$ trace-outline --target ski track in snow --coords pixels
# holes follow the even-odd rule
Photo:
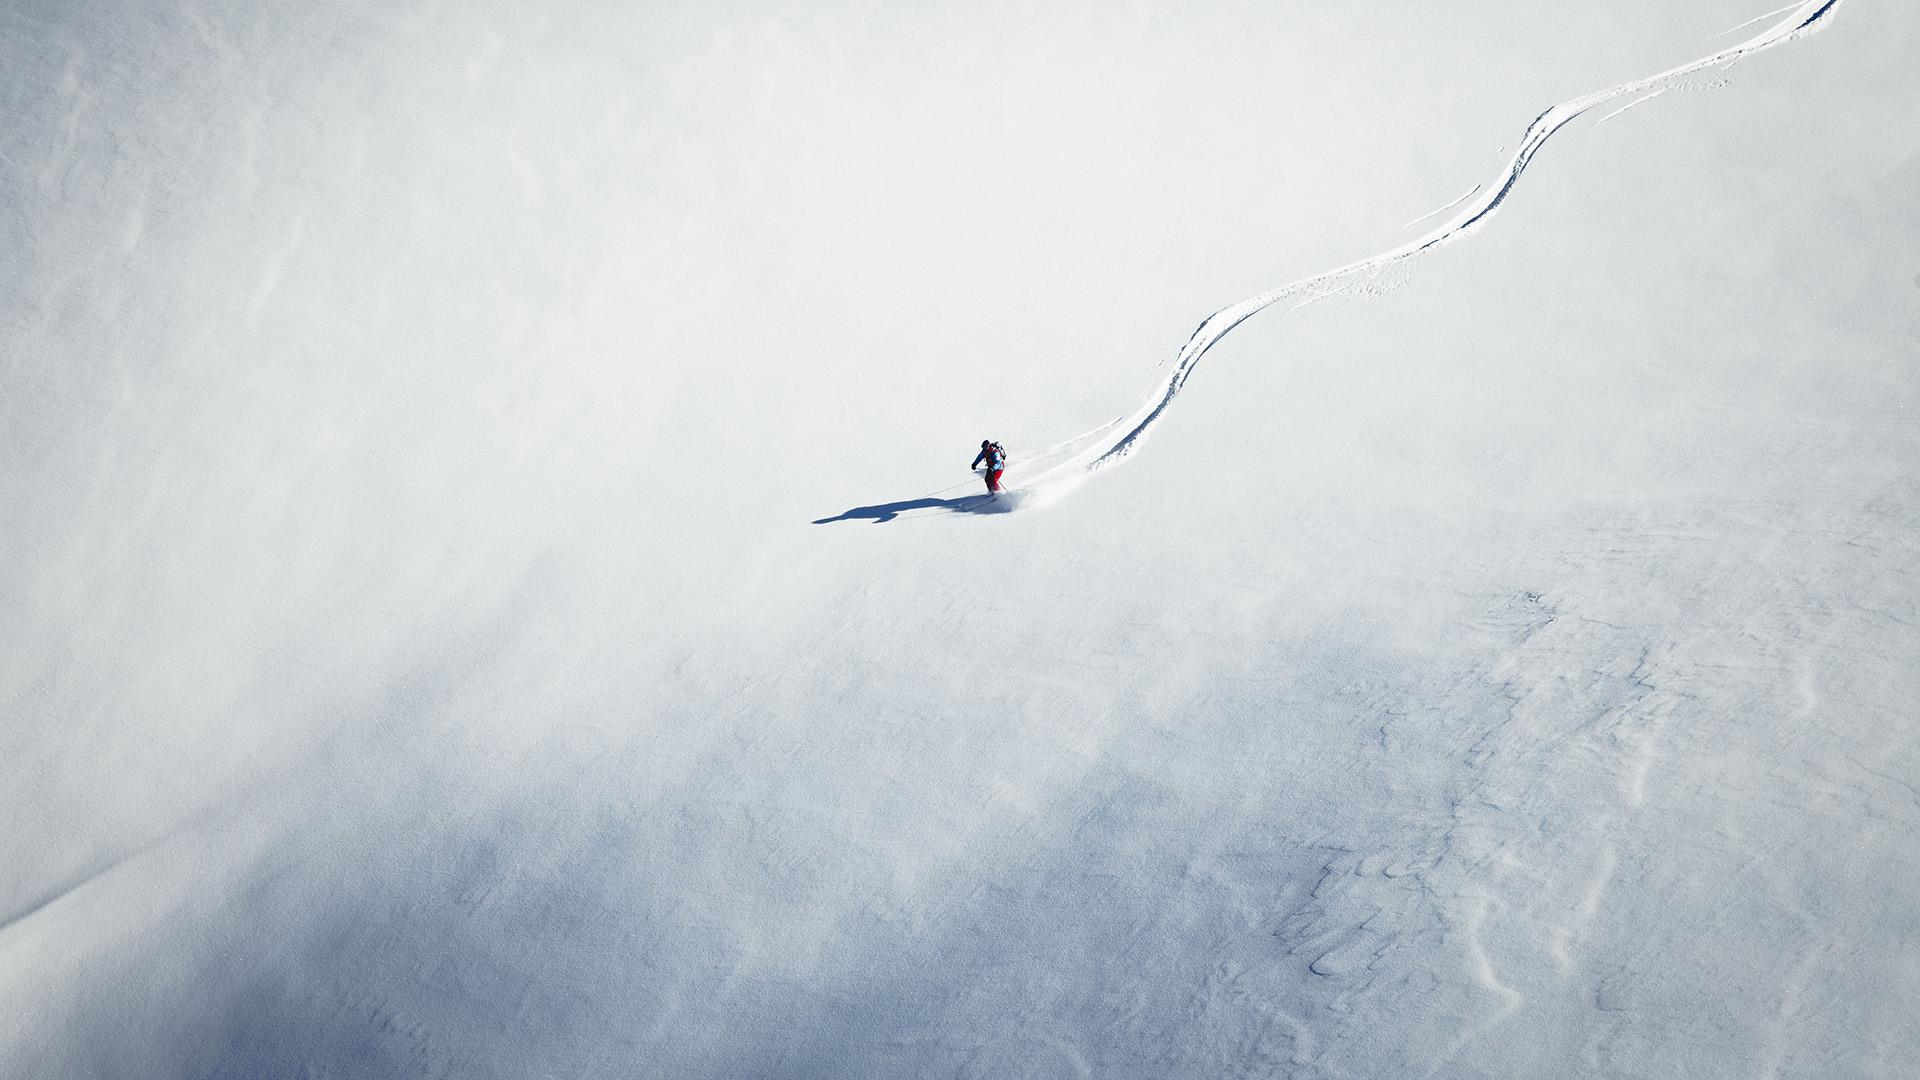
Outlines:
[[[1797,9],[1801,4],[1789,4],[1784,6],[1753,17],[1728,28],[1713,36],[1718,37],[1734,33],[1766,20]]]
[[[1596,125],[1605,123],[1625,112],[1665,93],[1667,88],[1663,87],[1636,98],[1602,116],[1596,121]]]
[[[1407,229],[1455,208],[1479,192],[1484,187],[1484,183],[1479,183],[1455,199],[1445,204],[1402,224],[1398,229],[1402,230]]]
[[[1784,10],[1792,13],[1755,37],[1666,71],[1561,102],[1540,113],[1527,128],[1515,153],[1494,180],[1475,189],[1480,194],[1443,226],[1393,249],[1271,289],[1214,312],[1200,323],[1175,358],[1175,366],[1134,413],[1067,444],[1021,471],[1031,476],[1008,474],[1022,492],[1051,500],[1092,473],[1119,462],[1133,452],[1163,418],[1207,352],[1239,324],[1282,299],[1300,296],[1302,305],[1342,291],[1350,279],[1370,275],[1457,240],[1487,221],[1506,201],[1539,148],[1567,124],[1597,106],[1623,98],[1636,98],[1606,118],[1655,96],[1672,83],[1699,72],[1720,67],[1811,33],[1838,7],[1842,0],[1807,0]],[[1765,14],[1734,29],[1765,19]]]

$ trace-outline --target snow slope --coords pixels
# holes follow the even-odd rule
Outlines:
[[[1490,184],[1476,185],[1468,194],[1411,224],[1466,203],[1450,221],[1425,235],[1387,251],[1267,291],[1207,316],[1182,348],[1173,371],[1139,411],[1090,436],[1086,448],[1077,440],[1057,453],[1068,460],[1053,464],[1054,451],[1044,452],[1045,471],[1025,486],[1052,486],[1113,463],[1130,454],[1170,406],[1205,353],[1238,324],[1285,298],[1303,297],[1302,304],[1353,288],[1352,281],[1379,277],[1404,262],[1462,237],[1487,220],[1513,193],[1532,158],[1554,134],[1589,111],[1623,97],[1629,102],[1602,119],[1608,119],[1692,75],[1726,67],[1754,54],[1802,37],[1818,28],[1837,7],[1840,0],[1811,0],[1774,14],[1786,16],[1752,38],[1669,70],[1573,98],[1546,109],[1528,126],[1517,151]]]
[[[1530,160],[1503,144],[1543,108],[1714,56],[1797,15],[1719,1],[1535,7],[1489,0],[1423,13],[1374,6],[840,7],[21,2],[0,11],[4,273],[0,278],[0,866],[0,1076],[1904,1077],[1920,1057],[1920,866],[1907,839],[1919,818],[1920,435],[1915,435],[1920,171],[1915,15],[1901,4],[1848,0],[1814,34],[1672,82],[1631,111],[1573,118]],[[1127,466],[1051,504],[975,514],[964,463],[990,434],[1024,462],[1130,401],[1200,313],[1408,242],[1449,199],[1470,215],[1520,159],[1526,176],[1490,225],[1349,297],[1241,323]]]

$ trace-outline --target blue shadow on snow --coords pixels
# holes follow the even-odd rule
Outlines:
[[[904,513],[919,511],[945,511],[955,513],[986,514],[1011,512],[1014,503],[1003,495],[999,496],[984,493],[953,498],[924,497],[887,503],[852,508],[836,516],[813,520],[813,524],[820,525],[843,521],[870,520],[877,524],[892,521]]]

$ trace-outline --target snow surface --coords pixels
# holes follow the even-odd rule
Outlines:
[[[0,1077],[114,1077],[1912,1077],[1920,1067],[1920,632],[1920,12],[1897,0],[1762,9],[1729,1],[1422,5],[773,5],[11,0],[0,11],[0,822]],[[963,468],[981,437],[1001,438],[1031,480],[1163,385],[1196,318],[1447,231],[1500,192],[1526,172],[1470,237],[1369,274],[1329,302],[1270,309],[1203,344],[1209,360],[1123,466],[990,505]],[[1820,32],[1648,83],[1776,32],[1806,12]]]

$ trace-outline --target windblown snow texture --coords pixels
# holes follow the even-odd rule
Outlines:
[[[981,521],[997,508],[1057,498],[1146,417],[1114,356],[1228,297],[1416,237],[1457,236],[1517,176],[1509,119],[1747,37],[1784,16],[1689,43],[1780,0],[1594,0],[1514,23],[1530,0],[1412,4],[646,5],[473,0],[22,0],[0,10],[0,1078],[864,1078],[1907,1080],[1920,1053],[1920,667],[1920,263],[1920,85],[1914,4],[1855,3],[1807,48],[1774,52],[1734,84],[1562,141],[1506,226],[1424,265],[1415,288],[1325,274],[1288,304],[1341,289],[1374,299],[1290,314],[1287,353],[1341,362],[1224,365],[1177,421],[1232,438],[1164,440],[1094,497]],[[1040,485],[997,500],[964,467],[987,436]],[[1289,103],[1252,140],[1242,104]],[[1247,309],[1222,311],[1190,347],[1197,354]],[[1284,228],[1295,268],[1265,271]],[[1385,241],[1365,237],[1460,195]]]

